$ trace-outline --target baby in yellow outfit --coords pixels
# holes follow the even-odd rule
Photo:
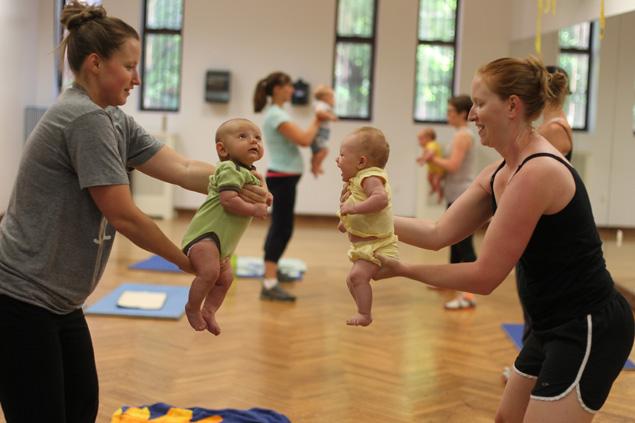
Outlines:
[[[437,157],[442,157],[442,147],[436,139],[436,131],[431,128],[424,128],[417,134],[418,142],[422,149],[422,155],[416,159],[418,164],[423,165],[427,163],[428,167],[427,177],[430,187],[430,194],[437,194],[439,204],[442,201],[443,197],[442,179],[445,173],[444,169],[439,166],[434,164],[427,159],[426,155]]]
[[[346,137],[342,143],[336,162],[340,169],[343,181],[347,183],[346,190],[350,193],[340,205],[340,222],[338,228],[341,232],[346,232],[352,245],[348,255],[353,264],[347,279],[347,285],[357,305],[357,314],[347,320],[347,325],[366,326],[371,323],[372,290],[369,283],[382,264],[376,255],[382,255],[396,259],[398,257],[397,240],[395,236],[391,203],[391,189],[384,169],[389,155],[389,146],[381,130],[369,127],[362,127]]]

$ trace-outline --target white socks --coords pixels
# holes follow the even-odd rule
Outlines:
[[[277,278],[264,278],[263,280],[263,284],[265,289],[270,289],[277,285],[278,283],[278,282]]]

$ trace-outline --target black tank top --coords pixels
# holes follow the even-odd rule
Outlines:
[[[584,316],[602,307],[611,297],[614,291],[612,278],[606,268],[601,247],[601,242],[594,220],[588,195],[580,177],[574,168],[558,156],[548,153],[538,153],[529,156],[519,165],[515,173],[519,172],[527,161],[537,157],[550,157],[561,162],[570,170],[575,182],[575,194],[569,203],[558,213],[541,216],[517,266],[518,276],[519,296],[532,320],[532,329],[540,331],[553,328],[575,318]],[[492,175],[490,183],[492,192],[493,210],[497,208],[494,192],[494,178],[506,162],[503,162]]]

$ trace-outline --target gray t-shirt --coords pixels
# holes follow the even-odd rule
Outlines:
[[[5,217],[0,224],[0,293],[44,308],[58,314],[66,314],[80,307],[95,287],[102,274],[110,253],[115,233],[95,204],[87,188],[97,186],[129,184],[129,170],[145,162],[160,150],[162,144],[143,130],[132,118],[117,108],[102,109],[91,100],[83,89],[73,86],[63,93],[57,103],[46,112],[27,140],[16,180]]]
[[[445,177],[444,186],[444,193],[447,203],[452,203],[470,186],[476,175],[476,147],[474,143],[474,136],[471,130],[467,127],[464,127],[457,130],[457,132],[464,132],[471,138],[471,145],[466,152],[462,164],[455,172],[448,172]]]

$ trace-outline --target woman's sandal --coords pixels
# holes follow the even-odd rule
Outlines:
[[[476,305],[475,301],[463,297],[459,297],[444,304],[445,309],[450,310],[455,310],[470,309],[475,307]]]

